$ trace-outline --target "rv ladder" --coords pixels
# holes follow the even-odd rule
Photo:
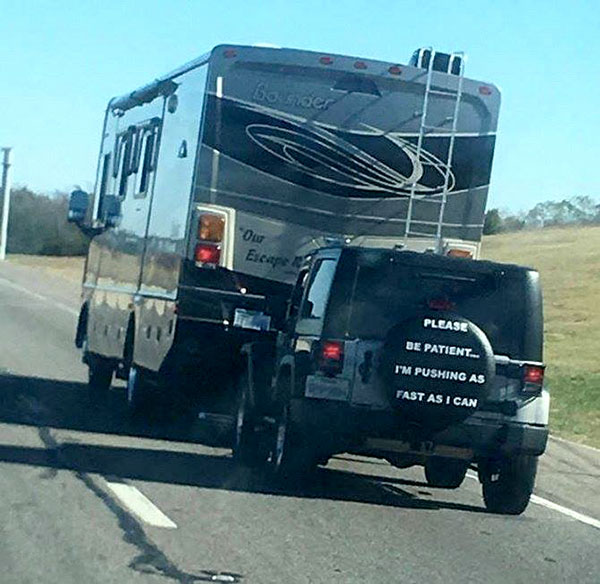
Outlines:
[[[417,193],[418,180],[411,183],[405,227],[405,241],[410,237],[430,237],[435,236],[437,251],[441,253],[441,241],[444,213],[449,189],[454,148],[463,89],[464,71],[464,54],[460,52],[451,53],[451,62],[460,57],[460,69],[457,78],[457,90],[432,88],[435,55],[435,51],[428,49],[431,51],[427,69],[426,81],[423,99],[422,111],[417,114],[420,118],[420,128],[416,148],[416,159],[420,162],[423,149],[423,142],[426,135],[435,132],[447,135],[449,140],[446,160],[437,166],[443,170],[443,184],[441,193],[434,195],[421,195]],[[454,99],[453,115],[446,117],[442,122],[435,125],[428,123],[428,113],[431,95],[450,97]],[[418,223],[422,226],[424,222],[414,219],[415,207],[416,202],[433,204],[438,206],[438,215],[436,221],[428,221],[426,224],[434,228],[430,233],[414,230],[412,223]]]

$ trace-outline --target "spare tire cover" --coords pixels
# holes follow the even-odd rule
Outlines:
[[[421,314],[394,327],[388,334],[382,357],[383,376],[389,391],[390,400],[404,420],[427,431],[437,431],[463,420],[477,409],[486,395],[495,375],[495,362],[492,348],[484,332],[473,323],[459,315],[445,312],[432,312]]]

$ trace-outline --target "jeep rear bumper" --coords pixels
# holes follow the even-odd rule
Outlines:
[[[413,437],[408,440],[397,415],[393,412],[353,407],[346,403],[300,398],[291,401],[292,416],[310,436],[319,436],[319,441],[328,443],[337,452],[355,448],[376,452],[399,452],[419,454],[438,454],[455,452],[457,456],[476,458],[525,454],[538,456],[544,453],[548,438],[548,426],[519,423],[511,421],[484,419],[473,416],[461,423],[450,427],[432,436],[424,437],[421,442]]]

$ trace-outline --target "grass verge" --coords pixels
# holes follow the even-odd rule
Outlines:
[[[551,392],[551,429],[557,435],[600,448],[600,227],[579,227],[575,228],[552,228],[484,237],[481,258],[532,266],[540,272],[544,294],[546,379]]]

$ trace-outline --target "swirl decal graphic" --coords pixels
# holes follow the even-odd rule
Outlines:
[[[446,163],[450,142],[447,136],[425,136],[417,155],[417,136],[385,132],[378,128],[364,125],[353,129],[338,128],[315,122],[300,121],[270,108],[226,98],[210,97],[203,137],[204,144],[228,156],[232,159],[279,179],[310,190],[346,199],[405,199],[414,187],[416,197],[425,198],[442,194],[445,186],[449,194],[488,185],[495,136],[469,137],[456,136],[452,168],[448,168]]]
[[[320,128],[318,132],[310,132],[303,128],[289,129],[267,124],[251,124],[246,127],[246,132],[253,141],[266,151],[314,178],[341,186],[375,193],[382,192],[397,195],[408,194],[415,182],[415,194],[436,194],[443,190],[445,179],[444,173],[445,165],[440,159],[422,149],[418,158],[416,145],[397,137],[386,137],[410,163],[411,171],[407,176],[392,168],[351,144]],[[438,174],[434,186],[419,184],[419,180],[423,177],[425,168]],[[448,191],[454,187],[455,181],[453,174],[450,170],[448,178]]]

